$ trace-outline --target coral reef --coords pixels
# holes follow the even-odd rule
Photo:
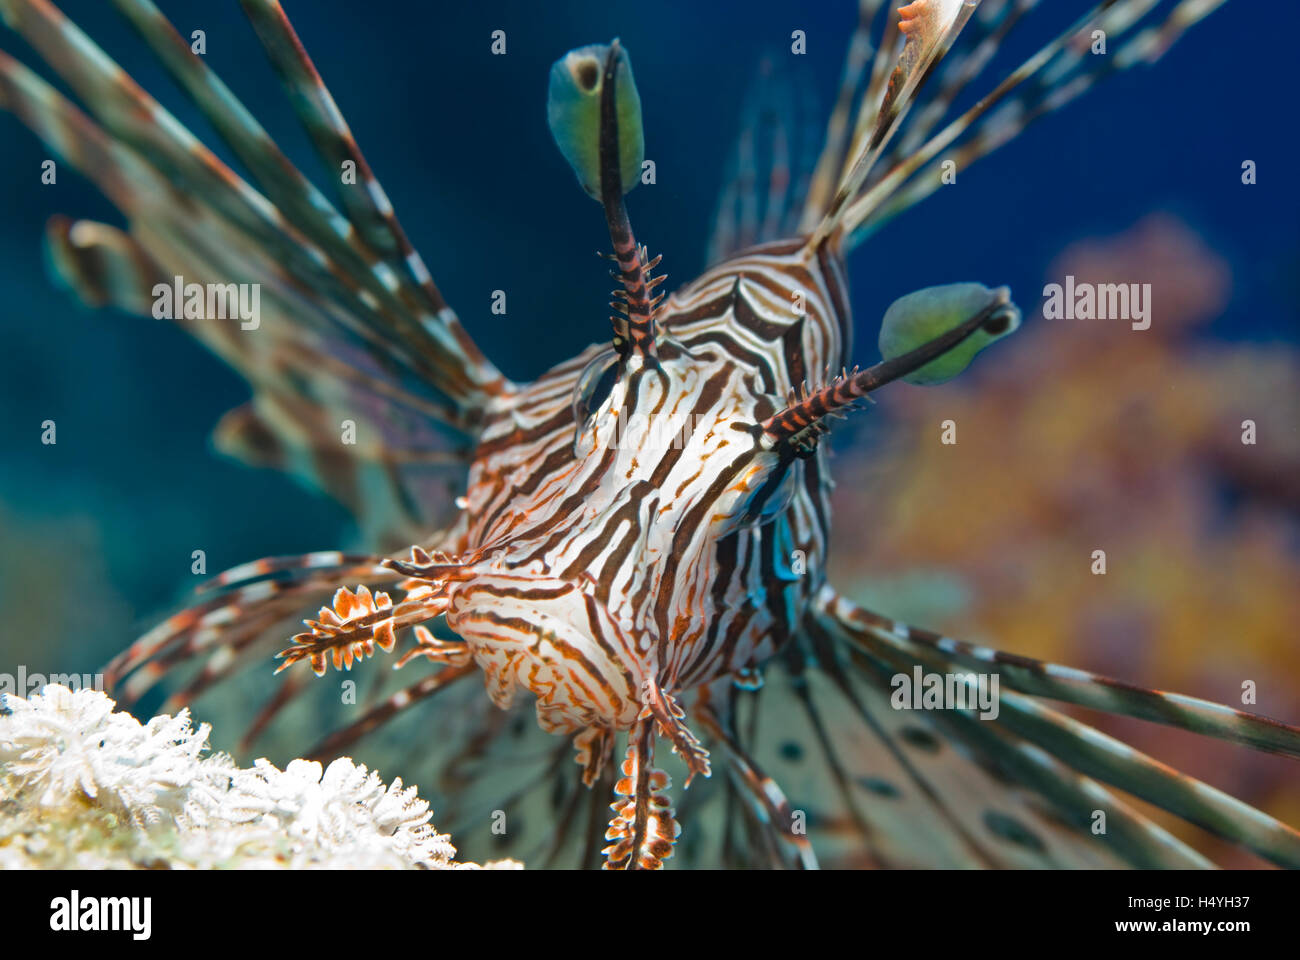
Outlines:
[[[429,805],[398,779],[386,786],[377,773],[342,757],[325,768],[315,762],[294,759],[283,771],[264,759],[243,770],[226,754],[209,754],[207,723],[194,728],[187,711],[154,717],[145,725],[116,707],[106,694],[51,685],[29,698],[0,696],[0,868],[476,868],[477,864],[456,862],[450,838],[433,830]],[[502,869],[521,866],[513,861],[499,861],[485,865]]]

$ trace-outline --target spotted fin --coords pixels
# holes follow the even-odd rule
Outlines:
[[[749,747],[797,811],[801,811],[821,865],[887,868],[1204,868],[1208,862],[1091,778],[1079,774],[1041,750],[978,719],[935,712],[905,712],[892,709],[887,680],[855,663],[838,648],[837,627],[818,619],[811,621],[797,648],[767,666],[765,685],[752,696],[761,716]],[[1095,836],[1090,830],[1097,810],[1106,812],[1106,833]]]
[[[1000,690],[998,717],[983,721],[962,710],[919,711],[949,726],[960,743],[968,747],[991,736],[1003,738],[1023,756],[1049,757],[1077,776],[1099,780],[1149,802],[1280,865],[1300,867],[1300,832],[1212,787],[1169,768],[1145,754],[1013,690],[1028,683],[996,667],[1012,690]],[[927,672],[950,673],[991,672],[999,658],[981,655],[977,665],[947,656],[938,644],[922,644],[909,641],[913,628],[884,627],[879,617],[857,608],[826,588],[819,597],[812,628],[841,645],[840,649],[884,690],[891,676],[910,673],[918,665]],[[1149,690],[1140,698],[1132,687],[1126,697],[1108,700],[1105,693],[1113,687],[1076,675],[1058,687],[1039,686],[1039,693],[1069,694],[1068,699],[1113,711],[1118,701],[1125,712],[1250,744],[1240,731],[1268,731],[1268,746],[1290,748],[1300,730],[1185,698],[1175,701],[1180,710],[1155,713],[1154,705],[1167,696]],[[1094,698],[1077,692],[1094,683],[1100,692]],[[1231,722],[1221,722],[1227,714],[1235,714]]]
[[[976,671],[998,673],[1002,686],[1024,693],[1160,723],[1267,752],[1300,758],[1300,728],[1202,699],[1145,688],[1105,676],[958,641],[924,629],[900,623],[858,607],[848,607],[843,612],[859,628],[885,642],[910,652],[945,659],[954,666]]]

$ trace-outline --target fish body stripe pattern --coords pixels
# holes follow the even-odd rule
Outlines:
[[[689,689],[759,665],[790,637],[821,578],[829,512],[824,453],[794,465],[777,490],[745,487],[754,447],[751,435],[730,429],[730,424],[752,424],[804,387],[809,376],[843,364],[851,325],[842,263],[835,255],[786,240],[741,253],[670,296],[655,316],[663,334],[658,356],[664,370],[684,369],[672,410],[658,406],[651,388],[621,423],[575,425],[571,400],[583,370],[605,350],[598,345],[522,388],[514,404],[487,419],[471,473],[458,553],[496,553],[500,571],[485,598],[479,585],[454,588],[448,624],[477,647],[492,647],[480,662],[493,678],[533,676],[540,717],[549,729],[579,729],[595,721],[624,729],[641,709],[640,686],[649,672],[667,689]],[[709,511],[726,487],[745,488],[753,512],[773,514],[768,522],[716,538],[707,551],[694,549],[693,540],[707,536]],[[543,603],[573,608],[555,621],[574,633],[568,641],[554,631],[543,640],[526,616],[504,617],[496,608],[519,601],[536,622]],[[541,570],[568,576],[571,590],[544,595],[536,592]],[[586,677],[554,688],[556,658]],[[808,561],[806,572],[789,572],[796,550]],[[579,456],[586,443],[609,445],[603,453]],[[661,518],[684,516],[688,522],[666,527]],[[636,417],[644,415],[645,435],[635,435]],[[575,698],[572,717],[563,717],[566,698]],[[607,683],[620,673],[616,702]],[[654,433],[655,417],[674,428]]]
[[[1035,3],[1016,0],[914,0],[898,11],[864,0],[823,149],[801,173],[781,111],[754,109],[710,246],[721,262],[667,297],[624,206],[613,105],[623,50],[607,49],[599,129],[604,209],[618,268],[613,343],[597,344],[524,386],[508,382],[475,345],[436,285],[278,2],[241,0],[310,137],[331,170],[354,165],[357,183],[335,182],[338,206],[311,184],[149,0],[113,0],[256,179],[246,183],[46,0],[0,0],[0,12],[86,104],[83,112],[28,68],[0,52],[0,101],[124,212],[129,230],[56,217],[46,233],[53,265],[85,301],[145,313],[156,281],[253,282],[265,290],[259,335],[176,319],[251,383],[254,398],[221,421],[219,444],[250,462],[293,470],[354,509],[379,544],[409,546],[409,557],[328,550],[243,564],[202,584],[197,601],[141,637],[105,670],[123,699],[136,700],[189,664],[198,666],[169,702],[184,705],[282,644],[277,630],[308,605],[322,604],[281,655],[282,687],[251,720],[248,742],[308,689],[296,664],[348,670],[402,645],[397,667],[424,660],[432,671],[371,705],[317,743],[314,756],[331,757],[423,702],[446,705],[440,716],[471,725],[459,740],[426,732],[414,746],[439,769],[448,801],[469,807],[489,774],[518,774],[479,807],[491,811],[545,793],[550,829],[538,863],[555,863],[569,843],[583,865],[660,868],[683,834],[657,753],[667,744],[685,770],[688,850],[711,832],[725,864],[810,867],[819,861],[807,829],[840,861],[877,866],[1206,866],[1208,861],[1110,792],[1127,791],[1283,866],[1300,866],[1300,833],[1031,698],[1053,699],[1166,724],[1294,758],[1300,756],[1300,729],[1251,714],[949,639],[854,606],[826,582],[830,521],[826,423],[876,387],[919,368],[977,329],[980,315],[902,355],[850,375],[852,321],[843,255],[887,220],[936,189],[935,167],[951,155],[962,170],[1109,73],[1152,59],[1223,0],[1103,0],[944,128],[940,122]],[[889,677],[916,669],[996,673],[1007,689],[996,721],[959,709],[913,717],[890,708]],[[758,217],[758,128],[771,135],[763,217]],[[360,417],[366,443],[340,451],[336,424]],[[1105,27],[1116,56],[1083,57],[1089,30]],[[564,741],[524,749],[533,733],[571,736],[575,765],[563,763]],[[785,738],[777,750],[755,733],[760,715]],[[1113,828],[1099,838],[1087,826],[1100,808]],[[488,698],[460,681],[481,674]],[[715,779],[710,746],[726,759]]]

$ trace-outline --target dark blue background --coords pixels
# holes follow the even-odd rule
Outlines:
[[[671,289],[701,269],[707,236],[744,97],[763,55],[789,58],[791,70],[807,70],[826,110],[834,95],[855,3],[536,2],[414,3],[311,0],[285,6],[417,246],[469,329],[510,377],[526,379],[606,333],[608,279],[592,251],[608,245],[598,208],[583,196],[550,140],[544,110],[547,67],[570,47],[620,36],[631,53],[645,109],[647,153],[657,161],[658,183],[630,195],[637,236],[663,255]],[[44,149],[8,114],[0,116],[0,180],[5,212],[0,248],[0,547],[14,566],[37,538],[73,569],[88,568],[120,602],[111,613],[64,591],[62,603],[91,605],[77,621],[96,628],[75,640],[92,653],[118,648],[192,586],[190,551],[204,548],[211,573],[256,556],[342,546],[350,534],[341,509],[269,472],[247,470],[212,454],[207,435],[220,414],[247,398],[243,382],[167,323],[87,310],[53,287],[42,267],[38,238],[53,212],[121,222],[105,201],[65,166],[55,187],[38,183]],[[861,360],[870,361],[877,320],[890,300],[919,286],[970,279],[1013,286],[1023,304],[1037,298],[1050,260],[1074,238],[1121,231],[1152,210],[1170,210],[1197,229],[1234,270],[1233,298],[1211,333],[1231,339],[1296,339],[1300,192],[1296,185],[1294,40],[1300,20],[1294,3],[1270,4],[1266,15],[1237,0],[1191,31],[1158,65],[1117,76],[978,165],[860,249],[850,263]],[[164,3],[178,29],[207,32],[207,59],[305,170],[323,181],[297,122],[236,3]],[[143,46],[102,0],[69,1],[62,6],[145,86],[210,143],[216,140]],[[1049,0],[985,77],[1017,63],[1086,4]],[[58,446],[39,444],[39,424],[48,417],[58,422]],[[92,533],[61,545],[69,517],[80,517]],[[790,32],[807,30],[808,56],[789,57]],[[1260,185],[1240,185],[1241,160],[1258,161]],[[508,291],[509,315],[490,315],[490,291]],[[0,46],[34,63],[22,41],[4,30]],[[508,55],[490,56],[490,33],[507,30]],[[12,592],[2,602],[49,602]]]

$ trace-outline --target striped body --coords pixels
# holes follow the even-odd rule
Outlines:
[[[630,403],[616,385],[604,408],[583,426],[574,422],[574,394],[583,371],[604,352],[596,345],[511,396],[488,418],[470,475],[467,505],[456,553],[500,553],[492,572],[452,586],[448,625],[470,644],[496,702],[506,705],[518,684],[538,694],[538,716],[546,729],[571,731],[591,725],[627,728],[641,711],[640,686],[651,675],[666,691],[683,691],[730,674],[747,676],[789,639],[822,579],[827,542],[829,482],[823,452],[779,472],[777,455],[760,449],[752,429],[820,370],[842,365],[851,328],[841,262],[795,240],[764,245],[717,266],[671,297],[659,311],[658,368],[628,379],[638,394]],[[673,428],[636,435],[637,422],[671,422]]]

